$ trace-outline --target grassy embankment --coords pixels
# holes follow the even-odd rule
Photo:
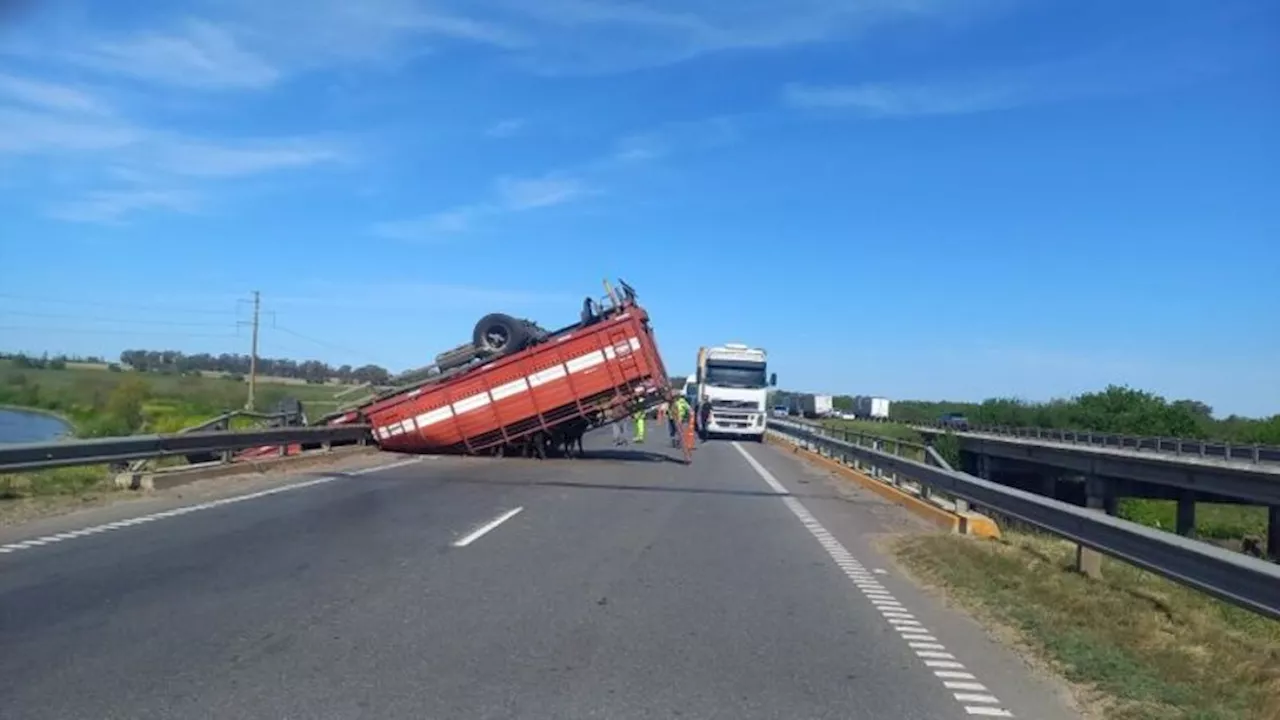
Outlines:
[[[63,370],[18,368],[8,361],[0,361],[0,405],[51,412],[71,423],[77,436],[91,437],[150,432],[174,432],[202,422],[228,410],[242,408],[248,395],[246,383],[235,379],[197,375],[183,376],[108,370],[103,366],[69,366]],[[87,466],[0,476],[0,499],[55,495],[84,495],[108,490],[111,486],[105,466]],[[334,396],[342,387],[331,385],[282,384],[263,381],[257,385],[255,409],[269,412],[283,397],[295,397],[303,402],[309,415],[321,414],[337,406]],[[232,427],[252,426],[252,420],[236,419]]]
[[[1198,503],[1196,509],[1196,535],[1203,539],[1237,542],[1249,535],[1265,535],[1267,523],[1267,508],[1246,505]],[[1176,501],[1138,499],[1130,498],[1119,501],[1118,515],[1123,518],[1149,526],[1172,531],[1176,524]],[[825,423],[830,427],[918,443],[923,443],[923,437],[904,424],[851,420],[830,420]],[[921,460],[915,452],[913,459]],[[945,448],[940,449],[946,457]],[[904,455],[911,454],[904,449]]]
[[[893,543],[893,553],[909,572],[924,582],[944,589],[947,596],[989,624],[1012,633],[1016,642],[1044,660],[1080,689],[1092,714],[1111,720],[1262,720],[1280,718],[1280,623],[1249,613],[1120,562],[1103,559],[1103,580],[1092,580],[1072,571],[1074,547],[1069,543],[1036,535],[1008,532],[1000,542],[952,536],[901,537]]]

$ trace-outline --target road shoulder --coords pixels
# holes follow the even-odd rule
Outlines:
[[[942,603],[937,594],[922,587],[904,573],[882,544],[896,536],[931,534],[934,528],[915,516],[827,470],[816,467],[774,446],[745,444],[741,447],[766,469],[905,608],[965,667],[960,671],[972,675],[1016,717],[1044,720],[1075,720],[1086,717],[1069,684],[1040,664],[1029,661],[1014,647],[1006,646],[1007,635],[988,630],[960,608]]]

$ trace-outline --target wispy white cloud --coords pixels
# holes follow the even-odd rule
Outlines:
[[[486,129],[485,133],[488,137],[502,139],[513,137],[520,133],[526,127],[526,120],[519,118],[509,118],[495,123]]]
[[[495,186],[500,205],[504,210],[519,211],[562,204],[577,199],[589,191],[585,183],[576,178],[555,174],[549,174],[538,178],[521,178],[503,177],[498,179]]]
[[[48,211],[52,217],[74,222],[117,224],[127,215],[142,210],[164,210],[178,212],[194,212],[198,206],[198,198],[190,193],[173,190],[128,189],[95,191],[75,200],[56,205]]]
[[[390,239],[428,242],[449,240],[453,237],[476,229],[496,217],[572,203],[607,193],[606,188],[614,182],[625,182],[624,178],[642,168],[671,155],[701,152],[733,144],[741,138],[740,117],[715,116],[709,118],[668,123],[620,138],[610,151],[581,162],[536,176],[524,177],[501,176],[494,180],[487,197],[483,200],[412,218],[378,223],[370,227],[373,234]]]
[[[344,155],[334,147],[297,139],[284,138],[272,140],[238,141],[234,143],[221,143],[181,140],[161,144],[156,154],[157,165],[166,171],[178,175],[215,178],[244,176],[279,170],[311,166],[341,160]]]
[[[742,0],[730,4],[717,0],[652,0],[642,3],[607,0],[543,0],[535,3],[510,0],[483,0],[470,6],[503,10],[507,17],[531,27],[538,42],[520,50],[519,59],[534,71],[548,74],[583,75],[617,72],[678,62],[708,54],[731,51],[780,49],[849,37],[889,23],[911,20],[929,21],[954,15],[981,12],[992,0],[864,0],[858,3],[839,0]]]
[[[126,215],[148,211],[191,212],[200,196],[212,190],[211,181],[314,166],[343,160],[348,156],[337,143],[318,139],[289,137],[226,140],[188,135],[158,129],[125,117],[101,97],[82,88],[14,75],[1,75],[0,80],[0,155],[28,162],[10,167],[25,169],[24,185],[40,184],[41,179],[74,178],[78,188],[68,188],[65,179],[53,184],[59,194],[71,193],[71,199],[51,199],[47,210],[52,217],[83,222],[117,223]],[[200,179],[202,183],[191,187],[184,179]]]
[[[374,224],[371,229],[373,234],[389,239],[409,241],[422,241],[437,240],[469,231],[477,219],[494,213],[498,210],[492,205],[478,205],[462,206],[415,218],[382,222]]]
[[[52,152],[91,152],[126,148],[139,142],[143,134],[139,129],[129,124],[113,120],[96,120],[0,105],[0,153],[28,155],[36,155]]]
[[[74,113],[101,114],[109,112],[107,105],[90,94],[70,86],[0,73],[0,97],[21,105]]]
[[[280,71],[261,57],[243,47],[232,31],[218,24],[200,20],[188,20],[179,30],[170,33],[150,32],[123,39],[98,43],[86,52],[73,56],[77,62],[93,70],[119,74],[170,85],[207,88],[258,88],[271,85],[281,77]]]
[[[820,86],[793,84],[786,86],[783,95],[785,103],[793,107],[808,109],[842,109],[873,117],[897,117],[931,115],[958,115],[1005,109],[1031,102],[1036,98],[1015,83],[993,82],[988,84],[976,83],[931,84],[891,84],[877,83],[850,85]]]
[[[474,229],[480,221],[498,216],[535,210],[570,203],[596,191],[583,179],[561,172],[530,178],[500,177],[494,181],[490,197],[484,201],[460,206],[414,218],[376,223],[370,230],[376,235],[395,240],[424,241],[442,240]]]

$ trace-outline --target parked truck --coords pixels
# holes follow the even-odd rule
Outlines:
[[[815,418],[829,416],[833,410],[832,396],[828,395],[814,394],[803,394],[798,397],[800,414],[807,418]]]
[[[854,415],[860,419],[887,420],[889,416],[890,401],[886,398],[869,396],[856,396],[854,400]]]
[[[514,452],[541,457],[565,438],[579,437],[590,428],[652,408],[675,397],[647,315],[630,286],[620,281],[616,290],[606,282],[604,300],[585,299],[578,323],[550,332],[529,321],[498,314],[486,315],[475,327],[472,345],[455,348],[439,356],[436,364],[415,372],[414,382],[379,393],[354,407],[327,415],[322,424],[361,423],[372,425],[372,440],[383,449],[399,452],[503,455]]]

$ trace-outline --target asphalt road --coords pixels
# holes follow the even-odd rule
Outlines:
[[[975,717],[1073,718],[1059,692],[971,622],[900,577],[869,542],[876,533],[917,528],[900,510],[847,487],[770,446],[716,442],[702,447],[689,467],[651,440],[647,454],[615,452],[603,435],[591,439],[594,458],[552,461],[427,459],[356,476],[308,476],[237,501],[172,507],[162,516],[15,546],[0,556],[0,717],[26,720],[190,718],[727,718],[854,718],[904,720]]]

